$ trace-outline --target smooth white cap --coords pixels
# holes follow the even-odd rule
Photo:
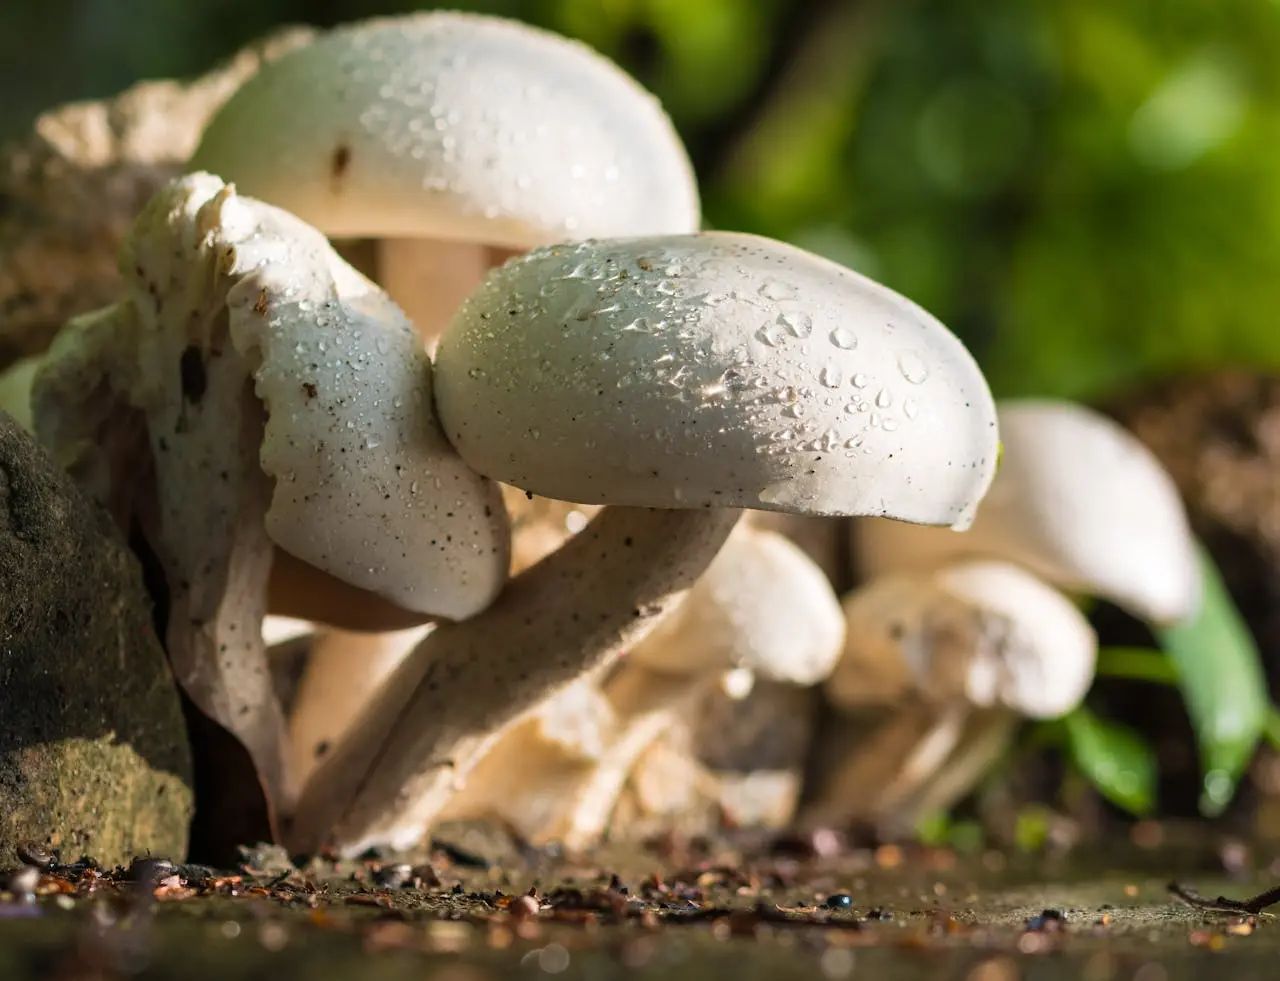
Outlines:
[[[784,243],[745,234],[703,234],[608,240],[540,249],[494,270],[462,306],[440,341],[436,359],[436,400],[444,430],[468,464],[485,475],[543,496],[571,501],[667,508],[740,507],[810,514],[871,514],[945,525],[966,524],[995,471],[997,448],[995,409],[981,371],[959,340],[919,306],[857,273]]]
[[[223,107],[208,126],[190,167],[216,173],[248,194],[289,210],[331,236],[427,237],[524,249],[540,244],[598,236],[693,231],[699,227],[700,211],[692,167],[672,124],[655,99],[612,62],[578,42],[507,19],[448,12],[431,12],[365,21],[337,29],[262,68]]]
[[[747,669],[762,677],[802,685],[815,685],[829,674],[842,651],[845,626],[841,605],[824,573],[795,544],[782,535],[740,524],[680,605],[631,651],[628,662],[667,673],[680,674]]]
[[[1153,623],[1172,623],[1191,616],[1199,606],[1199,567],[1186,512],[1174,482],[1155,456],[1130,432],[1101,414],[1068,401],[1028,400],[1001,401],[998,408],[1005,457],[968,533],[957,535],[875,521],[854,522],[855,549],[865,574],[932,568],[961,554],[988,555],[1020,563],[1044,578],[1071,591],[1105,598]]]
[[[903,573],[880,577],[845,597],[846,647],[825,688],[833,703],[846,707],[897,700],[912,691],[938,703],[960,699],[979,707],[1005,707],[1032,718],[1054,718],[1078,706],[1092,683],[1096,662],[1096,635],[1081,612],[1066,597],[1017,566],[998,561],[978,560],[959,563],[930,573]]]

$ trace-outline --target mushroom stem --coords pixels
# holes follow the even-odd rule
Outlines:
[[[692,710],[700,698],[716,680],[714,675],[685,676],[664,674],[638,665],[627,665],[605,685],[605,694],[620,723],[618,732],[580,786],[575,789],[575,799],[563,814],[561,823],[549,837],[560,841],[567,849],[578,850],[598,840],[607,826],[623,787],[636,762],[645,750],[685,712]]]
[[[859,820],[881,823],[882,819],[918,790],[938,769],[960,741],[966,720],[972,711],[969,705],[954,703],[945,707],[922,701],[915,701],[895,711],[891,718],[879,726],[857,752],[846,758],[829,778],[821,796],[805,808],[799,823],[805,827],[836,826]]]
[[[426,626],[382,633],[358,633],[341,630],[328,630],[321,633],[310,652],[289,720],[291,772],[296,780],[304,782],[317,763],[341,737],[363,706],[431,628]]]
[[[409,845],[418,839],[495,737],[523,713],[578,676],[611,661],[646,634],[710,564],[741,516],[737,509],[678,511],[613,506],[605,509],[587,528],[562,548],[515,579],[488,610],[468,620],[439,626],[392,674],[334,751],[318,766],[303,791],[285,838],[292,851],[311,853],[326,845],[353,855],[374,844]]]
[[[490,253],[484,245],[419,238],[388,238],[379,243],[376,279],[414,325],[429,350],[434,350],[436,342],[465,298],[480,282],[490,267]]]

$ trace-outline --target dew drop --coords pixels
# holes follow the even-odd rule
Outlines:
[[[829,388],[837,388],[842,384],[843,378],[843,373],[840,367],[836,364],[832,362],[828,362],[821,372],[820,376],[820,380],[823,385]]]
[[[893,399],[892,393],[887,389],[881,389],[877,394],[875,398],[875,404],[878,408],[887,409],[892,405]]]
[[[897,361],[901,373],[906,381],[915,385],[921,384],[928,378],[929,372],[927,365],[915,352],[907,351],[899,354]]]
[[[919,410],[917,402],[914,399],[906,398],[903,404],[903,412],[908,420],[913,420],[917,418]]]
[[[866,374],[861,373],[857,373],[853,375],[851,380],[852,384],[855,388],[862,389],[868,385],[869,380]]]
[[[842,350],[851,350],[857,348],[857,338],[852,332],[844,328],[836,328],[829,336],[832,344],[836,347]]]
[[[812,334],[813,324],[812,318],[808,313],[792,311],[784,311],[778,315],[777,323],[793,336],[802,339],[807,338]]]

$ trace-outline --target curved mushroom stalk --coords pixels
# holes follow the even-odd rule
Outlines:
[[[436,403],[446,435],[477,472],[547,498],[610,505],[579,537],[517,579],[491,609],[469,621],[440,627],[411,654],[332,756],[319,766],[296,809],[290,845],[303,852],[328,844],[349,854],[377,842],[415,840],[498,732],[560,687],[632,647],[647,629],[645,612],[674,603],[715,557],[743,506],[805,514],[890,514],[904,519],[964,526],[992,477],[996,452],[994,407],[980,371],[960,342],[927,313],[878,284],[793,247],[754,236],[712,234],[607,240],[529,252],[494,271],[465,302],[442,340],[436,359]],[[657,509],[692,508],[684,518]]]
[[[1054,718],[1080,704],[1093,680],[1097,637],[1079,610],[1061,594],[1013,564],[969,560],[930,573],[883,576],[849,595],[844,602],[847,632],[846,651],[826,685],[827,696],[841,709],[889,703],[893,713],[869,738],[859,734],[849,752],[827,776],[802,817],[808,825],[851,819],[872,820],[896,831],[919,816],[923,804],[954,798],[967,789],[962,778],[976,779],[978,762],[992,758],[993,747],[1012,730],[1005,718]],[[958,769],[949,775],[942,767],[955,763]]]
[[[579,682],[574,688],[577,701],[594,697],[608,723],[585,732],[586,744],[575,749],[560,736],[547,736],[548,726],[567,710],[558,696],[498,739],[470,775],[463,790],[440,817],[496,816],[534,842],[558,841],[573,849],[585,847],[603,834],[618,795],[636,759],[665,728],[693,715],[702,697],[731,667],[803,684],[814,684],[827,676],[842,648],[844,623],[839,603],[822,573],[799,548],[780,535],[740,525],[684,599],[604,681]]]
[[[341,738],[361,710],[395,669],[433,627],[429,624],[396,631],[361,633],[332,629],[322,630],[312,645],[289,717],[289,742],[292,773],[300,785],[304,783],[318,762]]]
[[[432,347],[463,299],[493,265],[534,246],[563,241],[625,235],[696,232],[701,220],[692,166],[674,128],[657,101],[616,65],[582,44],[510,19],[435,11],[346,24],[266,69],[236,94],[209,124],[191,164],[234,182],[243,192],[287,209],[331,236],[376,239],[376,277]]]
[[[177,677],[197,706],[245,742],[273,805],[287,805],[294,790],[286,768],[281,712],[270,679],[261,631],[274,555],[278,547],[418,617],[467,615],[486,605],[504,581],[507,558],[506,528],[496,487],[462,465],[436,428],[430,398],[430,366],[411,327],[379,291],[339,260],[319,233],[285,213],[242,197],[209,175],[191,175],[162,189],[136,221],[120,258],[129,296],[114,308],[75,321],[55,343],[34,383],[33,402],[37,432],[129,529],[139,526],[164,571],[168,592],[167,649]],[[466,543],[452,550],[439,544],[450,533]]]
[[[1004,461],[970,528],[964,535],[942,535],[935,530],[872,519],[853,521],[853,545],[864,574],[869,577],[892,572],[927,571],[966,555],[997,558],[1019,563],[1046,580],[1073,592],[1106,598],[1140,618],[1156,624],[1177,622],[1194,614],[1199,602],[1199,569],[1187,515],[1172,478],[1155,457],[1136,437],[1108,418],[1085,407],[1067,402],[1028,399],[1004,401],[998,405]]]
[[[578,676],[608,664],[650,631],[662,613],[676,603],[715,556],[739,518],[737,510],[679,512],[611,506],[565,546],[515,579],[483,614],[461,622],[443,624],[430,634],[387,680],[336,748],[320,762],[299,799],[284,839],[292,851],[309,854],[328,844],[349,855],[383,843],[402,848],[415,844],[504,728]]]

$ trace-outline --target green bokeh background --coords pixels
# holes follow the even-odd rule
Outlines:
[[[662,98],[691,149],[702,180],[708,224],[785,238],[869,273],[932,309],[976,350],[997,392],[1100,398],[1147,375],[1238,362],[1274,370],[1280,359],[1280,0],[489,0],[447,5],[517,17],[581,38],[619,61]],[[0,136],[20,132],[37,110],[70,99],[108,95],[141,78],[196,74],[272,26],[295,21],[322,24],[434,5],[359,0],[0,0]]]

